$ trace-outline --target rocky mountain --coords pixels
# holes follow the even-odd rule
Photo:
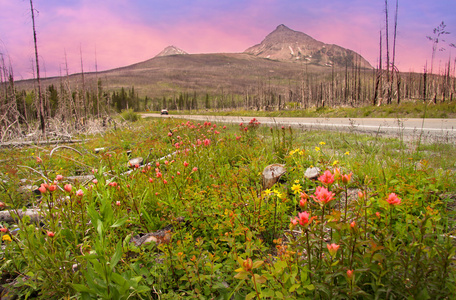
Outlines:
[[[182,55],[189,54],[183,50],[172,45],[170,46],[169,46],[164,49],[154,57],[160,57],[174,55]]]
[[[333,44],[326,44],[313,38],[306,34],[289,28],[282,24],[280,25],[272,32],[259,44],[245,50],[244,53],[252,54],[259,57],[283,61],[302,62],[317,65],[331,67],[332,65],[340,67],[360,65],[363,68],[372,68],[369,62],[356,52]]]

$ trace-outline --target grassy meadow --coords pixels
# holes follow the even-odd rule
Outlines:
[[[0,232],[2,240],[0,289],[2,294],[22,298],[75,299],[451,299],[456,294],[455,245],[456,150],[453,144],[430,144],[356,134],[265,127],[253,120],[246,124],[228,125],[172,119],[147,119],[132,122],[97,135],[78,136],[85,142],[64,146],[37,146],[0,150]],[[283,164],[286,171],[272,187],[263,187],[262,172],[270,164]],[[320,168],[320,175],[315,179],[305,178],[306,169]],[[36,214],[9,221],[4,216],[17,216],[28,210]],[[129,164],[129,159],[143,157],[144,163]]]

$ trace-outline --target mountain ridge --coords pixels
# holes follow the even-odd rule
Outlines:
[[[347,67],[359,66],[362,68],[372,69],[373,68],[368,61],[364,59],[361,55],[352,50],[333,44],[327,44],[317,40],[302,32],[293,30],[282,24],[266,36],[261,43],[248,48],[243,52],[260,57],[279,60],[283,61],[298,62],[313,64],[330,67],[334,65],[340,67],[349,66]]]

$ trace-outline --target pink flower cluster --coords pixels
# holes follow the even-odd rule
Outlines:
[[[391,205],[397,205],[401,204],[401,198],[400,198],[394,193],[390,193],[386,201]]]
[[[328,191],[328,189],[324,187],[320,186],[319,185],[316,189],[315,196],[311,196],[315,201],[320,203],[324,205],[334,199],[335,194],[332,192]]]

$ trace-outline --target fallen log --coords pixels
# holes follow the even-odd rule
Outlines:
[[[49,141],[34,141],[14,142],[10,142],[0,143],[0,148],[17,147],[29,146],[36,145],[48,145],[52,144],[69,143],[79,143],[84,141],[82,140],[51,140]]]

